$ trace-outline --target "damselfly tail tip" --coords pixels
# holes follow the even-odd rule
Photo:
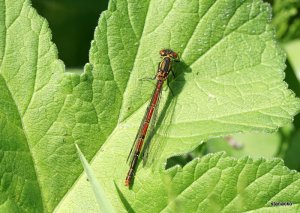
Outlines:
[[[130,183],[130,179],[128,179],[126,178],[125,182],[125,186],[128,187],[129,187]]]

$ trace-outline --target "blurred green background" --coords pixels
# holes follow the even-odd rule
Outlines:
[[[88,53],[90,48],[90,44],[93,38],[94,30],[97,25],[99,17],[102,11],[107,9],[108,0],[37,0],[32,0],[33,7],[37,9],[38,13],[47,19],[53,35],[53,41],[57,46],[59,54],[59,58],[64,61],[67,68],[82,68],[88,61]]]
[[[59,54],[59,58],[63,60],[66,65],[68,71],[81,70],[88,61],[88,54],[94,31],[100,15],[103,10],[107,9],[108,0],[32,0],[33,6],[37,9],[38,13],[48,20],[53,36],[53,41],[57,46]],[[184,165],[195,157],[200,157],[206,154],[220,151],[224,151],[229,155],[239,158],[239,157],[250,156],[254,158],[264,157],[266,158],[279,157],[283,159],[287,167],[300,171],[300,115],[296,115],[293,124],[287,126],[279,129],[278,132],[272,134],[264,133],[259,133],[239,134],[211,140],[207,143],[204,143],[192,152],[182,156],[174,157],[168,160],[167,167],[170,167],[176,164]],[[285,80],[299,98],[300,96],[300,0],[269,0],[268,2],[272,5],[273,11],[273,18],[272,22],[276,31],[278,41],[285,50],[287,54],[287,67],[285,71],[286,76]]]

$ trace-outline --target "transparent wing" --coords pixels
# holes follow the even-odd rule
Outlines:
[[[155,107],[151,121],[149,127],[149,131],[145,140],[145,142],[144,147],[142,152],[143,160],[143,164],[144,166],[147,162],[150,148],[150,144],[153,137],[156,131],[156,127],[158,115],[159,104],[160,102],[162,91],[163,90],[161,90],[158,97],[157,103]]]
[[[127,158],[127,162],[130,163],[131,163],[132,160],[135,152],[137,143],[139,138],[140,138],[142,128],[146,118],[151,105],[151,99],[146,110],[143,117],[142,121],[141,121],[139,129],[136,136],[130,152]],[[156,90],[156,87],[153,92],[152,97]],[[160,99],[160,96],[159,97]]]
[[[141,132],[143,125],[144,122],[146,118],[149,106],[148,106],[146,111],[145,112],[143,119],[141,122],[139,129],[136,136],[133,144],[129,154],[127,158],[127,163],[129,163],[130,164],[133,158],[135,151],[138,140],[140,137]]]

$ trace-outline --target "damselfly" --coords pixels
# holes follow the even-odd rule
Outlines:
[[[167,80],[169,73],[172,72],[174,76],[174,74],[172,69],[172,65],[173,61],[180,62],[179,56],[177,53],[169,49],[164,49],[159,52],[163,60],[158,64],[158,69],[154,79],[158,80],[157,81],[151,100],[148,106],[144,116],[132,147],[127,160],[130,159],[130,167],[127,176],[125,180],[125,185],[128,186],[130,185],[133,179],[134,175],[137,165],[139,157],[143,147],[144,142],[150,122],[154,112],[157,108],[159,103],[161,93],[163,84],[165,80]]]

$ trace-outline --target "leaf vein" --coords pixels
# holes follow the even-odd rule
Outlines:
[[[232,31],[226,35],[224,36],[214,44],[205,52],[197,59],[188,66],[191,67],[199,60],[205,56],[218,46],[222,44],[222,43],[227,40],[224,40],[233,34],[231,33],[237,33],[236,30],[240,29],[240,27],[244,26],[244,25],[258,17],[261,13],[259,13],[259,14],[255,16],[251,19],[250,19],[243,23],[236,29]]]

